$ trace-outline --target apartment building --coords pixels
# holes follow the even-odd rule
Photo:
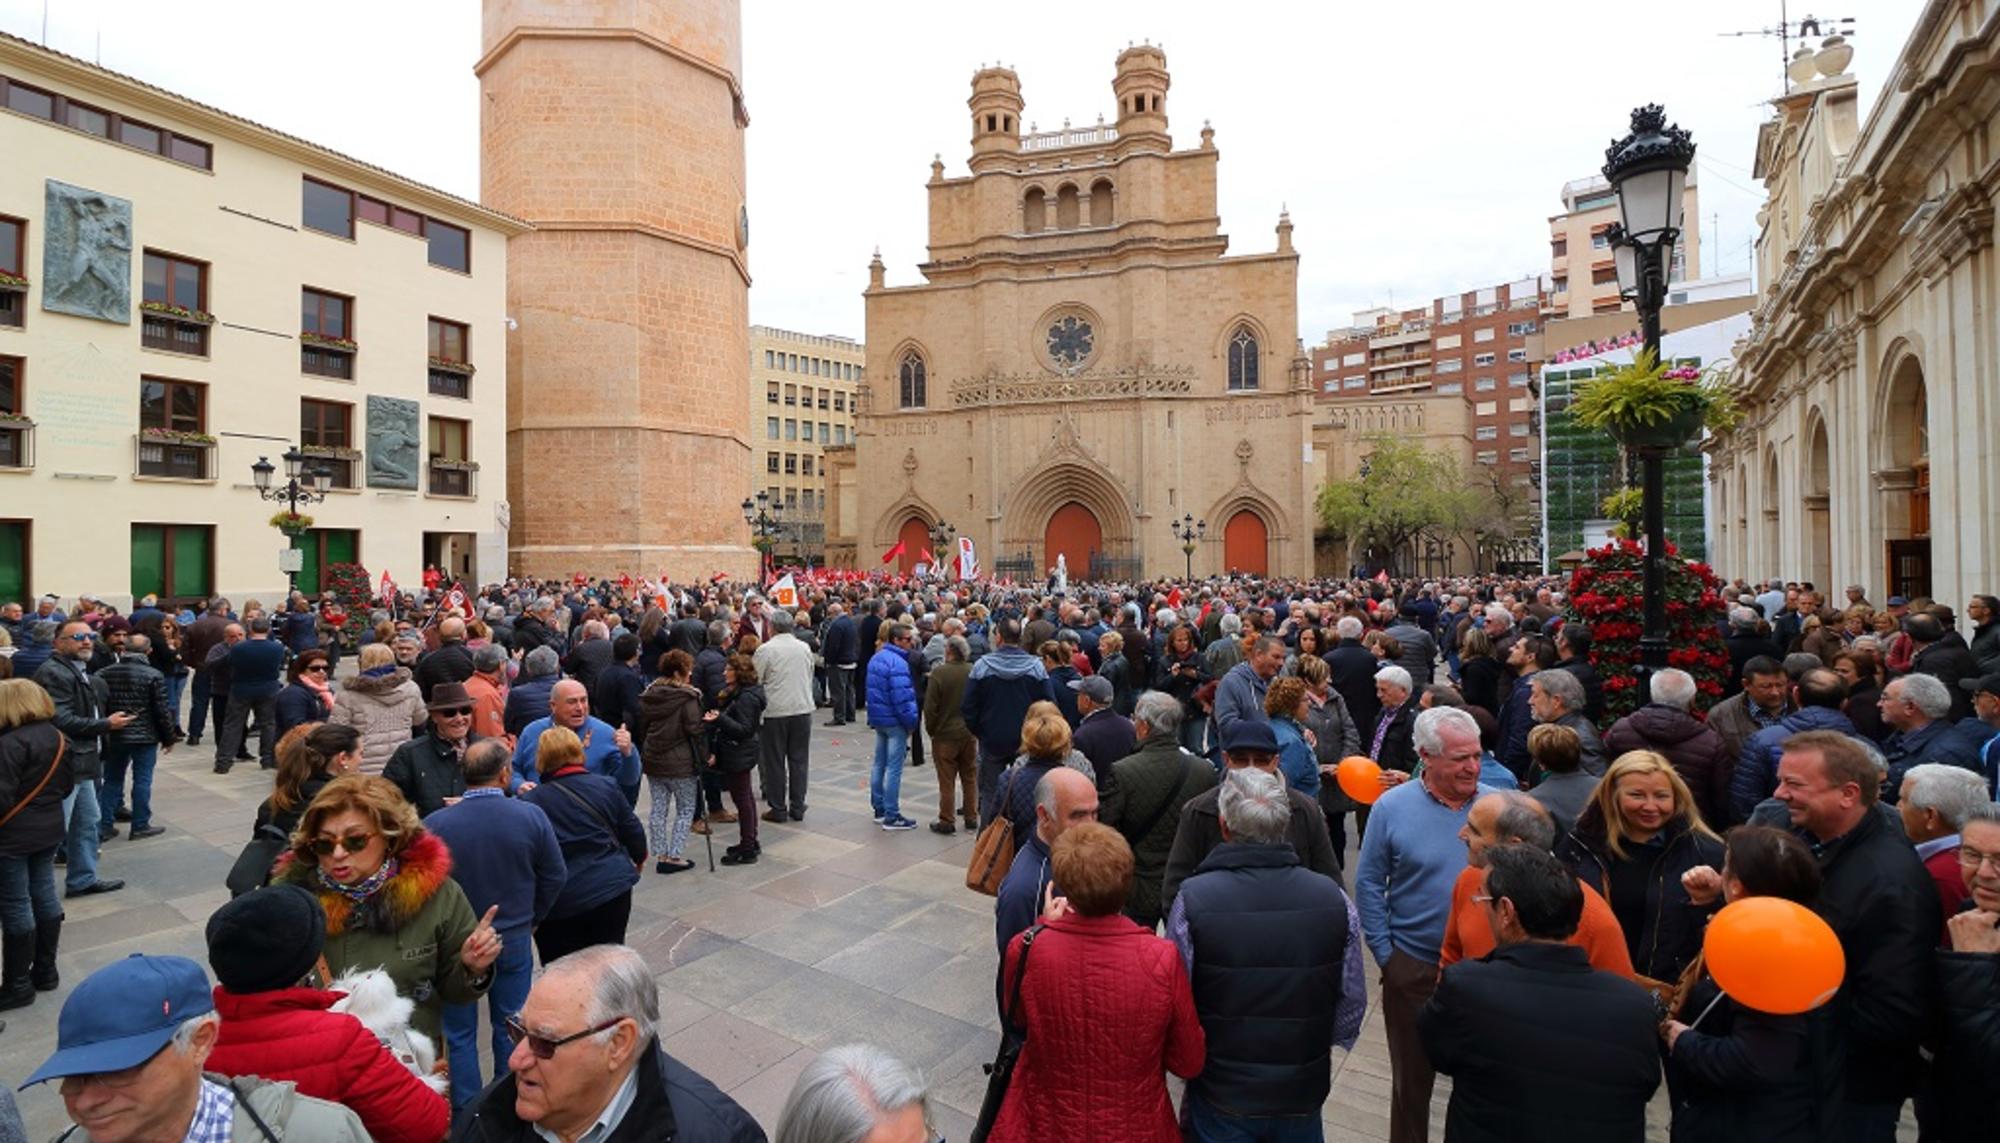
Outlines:
[[[1621,299],[1612,250],[1605,234],[1620,219],[1616,193],[1601,175],[1566,182],[1561,193],[1564,211],[1549,218],[1551,253],[1549,293],[1545,314],[1549,319],[1582,318],[1631,307]],[[1671,284],[1699,277],[1699,200],[1696,168],[1688,169],[1683,194],[1683,232],[1674,249],[1667,277]]]
[[[506,237],[525,228],[514,219],[311,143],[17,38],[0,38],[0,276],[0,601],[89,592],[119,605],[150,593],[176,603],[215,593],[277,601],[295,569],[301,589],[317,590],[327,564],[357,561],[409,584],[431,563],[474,581],[505,575]],[[290,543],[270,522],[279,506],[259,496],[252,467],[265,457],[285,484],[284,455],[295,450],[329,487],[304,534]]]
[[[857,400],[865,359],[863,343],[838,336],[807,334],[755,325],[750,330],[752,472],[748,486],[765,494],[783,529],[774,542],[773,556],[781,562],[825,564],[827,473],[824,450],[852,443]]]
[[[1327,343],[1311,351],[1316,393],[1321,402],[1458,402],[1468,407],[1470,448],[1464,459],[1471,473],[1489,478],[1506,497],[1533,500],[1534,465],[1539,453],[1539,429],[1528,364],[1527,340],[1538,332],[1545,293],[1536,277],[1433,299],[1428,305],[1406,310],[1374,309],[1357,313],[1350,329],[1329,332]]]

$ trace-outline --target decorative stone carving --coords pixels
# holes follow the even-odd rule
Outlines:
[[[1036,374],[994,374],[952,382],[949,392],[952,406],[960,408],[1133,397],[1186,396],[1193,392],[1194,370],[1190,367],[1154,367],[1142,369],[1086,370],[1080,373],[1058,379]]]
[[[131,293],[132,210],[130,201],[50,179],[46,181],[42,306],[48,311],[121,324],[131,324]]]
[[[418,487],[418,472],[422,439],[419,430],[419,407],[416,401],[371,395],[367,398],[366,421],[367,485],[371,487],[415,491]]]

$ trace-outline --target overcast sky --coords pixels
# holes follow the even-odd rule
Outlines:
[[[934,152],[952,176],[966,173],[969,78],[982,63],[1007,62],[1021,75],[1026,118],[1045,130],[1113,117],[1112,62],[1131,40],[1164,44],[1172,79],[1167,108],[1177,147],[1195,147],[1204,119],[1217,130],[1222,225],[1236,253],[1271,250],[1280,205],[1289,206],[1301,255],[1300,332],[1310,346],[1369,304],[1418,305],[1436,295],[1548,272],[1547,224],[1564,181],[1594,173],[1634,104],[1658,100],[1698,141],[1704,275],[1745,271],[1761,192],[1750,174],[1755,133],[1781,83],[1777,40],[1720,35],[1776,24],[1779,0],[1688,0],[1672,5],[1536,0],[1514,5],[1438,0],[1429,3],[1097,2],[1012,9],[959,3],[745,1],[744,12],[753,321],[813,333],[861,336],[867,260],[879,244],[892,285],[919,281],[927,233],[924,187]],[[353,0],[334,6],[249,0],[0,0],[0,29],[38,41],[67,52],[471,198],[478,195],[477,0]],[[1845,0],[1827,11],[1856,17],[1855,60],[1866,115],[1920,8],[1918,0]]]

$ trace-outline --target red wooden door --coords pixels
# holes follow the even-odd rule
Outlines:
[[[910,573],[916,564],[922,560],[922,553],[930,543],[928,526],[921,518],[913,517],[904,522],[897,536],[905,549],[898,562],[897,571],[906,574]]]
[[[1055,567],[1059,553],[1065,557],[1068,574],[1073,581],[1087,577],[1091,554],[1102,547],[1102,533],[1099,521],[1089,510],[1079,503],[1072,501],[1061,506],[1050,518],[1045,531],[1046,567]]]
[[[1268,575],[1268,535],[1264,522],[1253,512],[1243,509],[1231,517],[1225,526],[1224,541],[1224,568],[1229,571],[1257,576]]]

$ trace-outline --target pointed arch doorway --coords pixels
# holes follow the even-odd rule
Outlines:
[[[930,544],[929,528],[923,518],[912,516],[903,523],[898,533],[898,539],[904,550],[897,562],[897,571],[902,574],[910,574],[922,558],[921,554]]]
[[[1232,515],[1226,523],[1224,531],[1224,567],[1226,571],[1260,577],[1268,575],[1268,531],[1262,518],[1253,511],[1244,508]]]
[[[1051,515],[1044,534],[1045,567],[1056,566],[1058,554],[1065,557],[1068,574],[1071,579],[1083,579],[1089,574],[1091,556],[1103,548],[1102,527],[1096,515],[1078,501],[1067,501]]]

